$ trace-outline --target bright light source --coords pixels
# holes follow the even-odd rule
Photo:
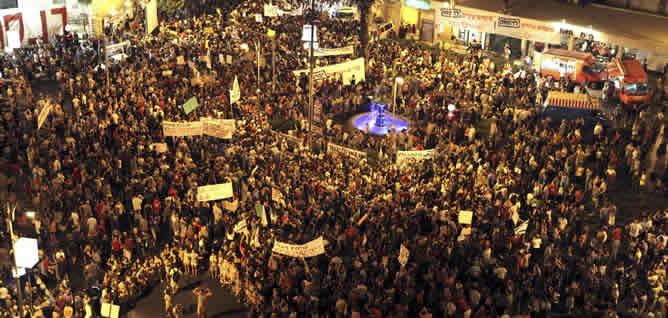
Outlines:
[[[115,8],[113,5],[111,8],[110,15],[113,16],[115,15]]]
[[[452,120],[454,117],[454,113],[452,112],[448,112],[448,115],[447,116],[449,120]]]
[[[396,77],[396,79],[395,79],[398,84],[401,85],[403,84],[404,80],[402,77]]]
[[[449,104],[447,108],[449,112],[452,112],[456,110],[456,108],[454,104]]]
[[[39,260],[38,247],[38,243],[36,239],[26,238],[20,238],[15,242],[14,247],[15,259],[17,267],[32,268]]]
[[[26,217],[30,218],[34,218],[35,216],[35,211],[28,211],[26,212],[25,213]]]
[[[68,32],[70,32],[71,28],[71,27],[68,23],[65,27],[65,31]]]
[[[244,50],[249,50],[249,48],[248,44],[244,43],[239,46]]]
[[[450,8],[450,3],[448,2],[444,2],[443,4],[443,8]]]

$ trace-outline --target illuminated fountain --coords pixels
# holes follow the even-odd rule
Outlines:
[[[393,130],[396,134],[402,132],[408,129],[408,124],[407,120],[393,114],[385,114],[385,111],[390,103],[371,101],[371,104],[369,108],[369,112],[367,112],[357,115],[351,119],[353,126],[360,130],[369,132],[376,135],[384,135]]]

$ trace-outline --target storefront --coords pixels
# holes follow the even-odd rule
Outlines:
[[[494,22],[496,18],[494,14],[485,11],[472,9],[464,7],[458,7],[454,9],[450,8],[446,1],[436,12],[437,19],[438,37],[439,41],[449,41],[453,35],[459,41],[468,45],[474,42],[480,44],[483,49],[487,49],[489,35],[494,29]]]
[[[415,25],[418,31],[416,36],[421,40],[431,42],[433,42],[436,31],[434,12],[434,6],[439,4],[438,2],[426,0],[403,0],[401,8],[401,20],[403,24],[411,25]]]

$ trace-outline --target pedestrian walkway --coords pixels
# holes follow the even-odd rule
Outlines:
[[[238,302],[232,293],[228,290],[220,286],[217,282],[210,279],[207,274],[203,274],[198,277],[188,277],[184,275],[179,284],[180,290],[173,298],[173,303],[183,305],[184,309],[184,318],[195,317],[197,302],[196,296],[192,293],[195,287],[209,287],[214,295],[208,300],[207,318],[213,318],[217,317],[226,318],[246,317],[246,307]],[[137,302],[136,306],[125,315],[128,318],[144,318],[167,317],[164,311],[164,288],[157,286],[148,295]]]

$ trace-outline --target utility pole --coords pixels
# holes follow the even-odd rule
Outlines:
[[[275,59],[276,45],[276,41],[275,37],[276,36],[272,37],[272,93],[275,93],[276,79],[277,77],[275,65],[276,60]]]
[[[13,230],[13,225],[14,215],[16,208],[16,204],[11,210],[9,202],[7,202],[7,220],[9,231],[11,243],[11,248],[13,253],[16,254],[15,247],[15,238]],[[21,276],[19,272],[19,269],[16,264],[16,260],[13,261],[14,265],[13,267],[16,273],[17,279],[17,301],[20,315],[23,316],[23,309],[24,305],[23,298],[23,294],[21,282]],[[16,255],[13,256],[16,258]]]
[[[314,0],[311,0],[311,31],[310,42],[309,73],[309,99],[308,114],[309,118],[308,137],[308,142],[309,150],[313,151],[312,150],[312,132],[313,110],[313,85],[314,87],[313,78],[314,54],[314,47],[315,25],[315,21]]]

